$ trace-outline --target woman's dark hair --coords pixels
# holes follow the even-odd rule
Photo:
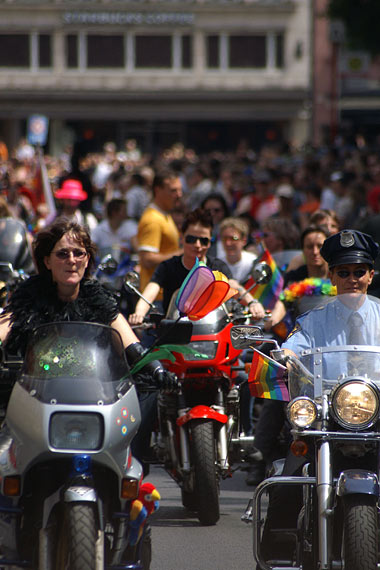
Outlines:
[[[56,243],[66,234],[71,234],[86,250],[89,255],[89,262],[84,274],[84,278],[88,278],[95,263],[96,246],[92,241],[89,233],[86,228],[75,222],[63,216],[57,218],[54,222],[45,228],[38,232],[33,242],[33,253],[38,272],[41,276],[51,275],[44,262],[44,258],[50,255]]]
[[[197,208],[187,214],[184,221],[182,225],[182,233],[185,233],[189,226],[198,224],[206,228],[210,228],[212,232],[213,224],[211,215],[201,208]]]
[[[330,235],[326,228],[316,225],[308,225],[303,231],[301,235],[301,245],[303,250],[304,245],[304,241],[307,236],[308,235],[312,233],[320,233],[324,234],[326,238]]]
[[[201,204],[201,208],[205,209],[205,204],[210,200],[215,200],[219,201],[220,204],[223,209],[224,213],[224,217],[229,217],[230,213],[229,208],[225,199],[223,195],[217,192],[211,192],[204,198]]]

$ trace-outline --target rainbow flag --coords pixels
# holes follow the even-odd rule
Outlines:
[[[257,262],[265,262],[271,267],[272,273],[271,280],[266,284],[256,284],[250,292],[252,296],[258,300],[264,307],[266,309],[272,310],[274,307],[283,289],[284,281],[283,277],[273,258],[268,250],[264,249],[263,253],[257,260]],[[245,285],[246,290],[253,284],[253,280],[251,277]]]
[[[287,387],[284,380],[285,373],[287,368],[259,351],[255,349],[248,378],[248,383],[251,395],[255,397],[285,401],[290,399]]]

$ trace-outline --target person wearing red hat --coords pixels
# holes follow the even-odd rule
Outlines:
[[[97,219],[92,213],[82,213],[79,207],[80,203],[86,200],[88,195],[83,189],[82,184],[80,181],[73,179],[66,179],[62,184],[61,188],[56,191],[55,196],[56,199],[60,200],[61,204],[59,215],[75,221],[81,225],[86,225],[91,232],[97,225]]]

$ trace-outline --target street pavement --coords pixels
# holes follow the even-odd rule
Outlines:
[[[221,482],[220,505],[220,521],[214,526],[201,526],[194,513],[189,512],[182,506],[180,490],[176,483],[171,479],[161,467],[153,466],[147,480],[155,484],[161,495],[160,509],[151,518],[153,545],[151,570],[226,570],[231,568],[246,570],[255,568],[252,551],[252,525],[241,522],[241,517],[249,500],[252,496],[253,489],[245,484],[245,473],[237,470],[231,478]]]

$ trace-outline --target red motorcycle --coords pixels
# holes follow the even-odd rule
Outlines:
[[[163,463],[168,473],[181,487],[183,506],[196,512],[201,523],[205,525],[215,525],[219,518],[219,482],[232,474],[231,466],[242,458],[246,450],[253,442],[253,436],[247,436],[241,431],[240,412],[240,385],[236,382],[238,375],[244,368],[239,358],[243,350],[232,347],[230,332],[233,324],[248,322],[248,317],[239,303],[232,301],[222,305],[200,320],[191,323],[185,317],[178,322],[179,315],[173,300],[168,309],[166,319],[160,323],[174,323],[170,340],[166,334],[160,337],[160,324],[157,328],[159,341],[155,343],[158,348],[161,344],[161,353],[158,357],[180,380],[181,388],[178,394],[160,393],[158,400],[158,428],[154,435],[153,447],[159,462]],[[193,326],[190,342],[185,346],[178,346],[169,342],[176,342],[176,328],[186,324]],[[136,282],[132,282],[129,274],[126,284],[137,292]],[[162,357],[163,344],[168,351],[169,357]]]

